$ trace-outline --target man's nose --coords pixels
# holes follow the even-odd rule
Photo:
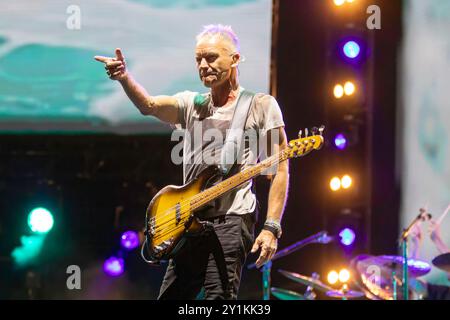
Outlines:
[[[201,69],[207,68],[209,67],[207,62],[205,58],[202,58],[200,62],[199,67]]]

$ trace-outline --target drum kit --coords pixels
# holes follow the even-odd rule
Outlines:
[[[325,294],[327,297],[340,299],[344,300],[351,299],[365,298],[371,300],[391,300],[402,299],[402,284],[401,277],[403,265],[403,260],[402,256],[393,256],[383,255],[379,256],[361,255],[355,258],[351,261],[350,266],[354,274],[353,283],[357,290],[351,290],[346,283],[340,290],[336,290],[321,281],[316,277],[310,277],[293,272],[282,270],[278,270],[282,275],[295,282],[316,290]],[[408,275],[412,282],[417,278],[428,274],[431,270],[431,266],[426,262],[412,259],[408,259]],[[297,292],[280,288],[271,287],[271,291],[272,295],[281,300],[311,300],[311,294],[301,294]],[[450,253],[446,253],[438,256],[431,261],[433,265],[445,272],[450,272]],[[410,287],[409,291],[414,291]]]
[[[290,279],[298,283],[308,286],[307,292],[303,295],[299,293],[278,288],[272,288],[271,293],[276,297],[281,300],[311,300],[315,299],[316,295],[312,293],[314,289],[327,295],[328,297],[341,299],[344,300],[358,298],[365,296],[363,292],[353,290],[349,290],[348,286],[344,285],[340,290],[335,290],[331,287],[321,281],[316,277],[309,277],[296,273],[283,270],[278,270],[281,274]]]
[[[364,298],[371,300],[401,300],[420,299],[426,288],[423,281],[417,279],[431,272],[431,265],[423,261],[407,258],[407,242],[408,236],[414,226],[422,221],[431,220],[431,214],[421,207],[420,213],[402,233],[399,241],[403,254],[399,256],[385,255],[376,256],[368,255],[360,255],[351,260],[349,266],[353,275],[351,282],[355,290],[349,288],[349,284],[345,283],[339,291],[320,281],[317,272],[311,277],[284,270],[277,270],[284,276],[297,283],[308,286],[304,295],[297,292],[273,287],[268,290],[270,286],[270,274],[271,262],[267,263],[263,268],[263,282],[265,286],[265,298],[269,298],[270,294],[281,300],[312,300],[316,298],[315,290],[324,294],[328,297],[342,300]],[[309,244],[316,243],[326,244],[334,239],[323,231],[276,253],[272,260],[285,256]],[[435,267],[450,274],[450,252],[435,257],[431,262]],[[450,210],[450,205],[438,221],[439,224]]]

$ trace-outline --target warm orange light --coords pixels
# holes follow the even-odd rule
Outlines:
[[[342,6],[345,2],[345,0],[334,0],[334,4],[337,6]]]
[[[350,277],[350,274],[348,270],[346,269],[342,269],[339,273],[339,280],[341,283],[345,283],[349,281]]]
[[[355,93],[356,89],[355,85],[350,81],[347,81],[344,86],[344,91],[347,96],[353,95]]]
[[[335,84],[334,90],[334,94],[335,98],[339,99],[343,97],[344,93],[344,87],[342,85],[338,84],[336,86]]]
[[[346,176],[343,176],[341,180],[340,180],[342,188],[347,189],[351,187],[352,183],[352,178],[348,175],[344,175]]]
[[[330,181],[330,187],[332,191],[336,191],[340,189],[341,187],[341,180],[337,177],[333,177]]]
[[[328,283],[332,285],[336,283],[339,279],[339,274],[335,271],[334,270],[329,272],[327,277]]]

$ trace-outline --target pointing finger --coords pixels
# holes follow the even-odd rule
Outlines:
[[[94,59],[100,62],[106,63],[110,61],[113,61],[114,59],[114,58],[102,56],[95,56]]]

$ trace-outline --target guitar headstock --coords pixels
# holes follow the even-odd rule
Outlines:
[[[311,129],[311,134],[310,136],[307,127],[304,131],[300,130],[298,135],[298,139],[290,140],[288,146],[288,157],[290,158],[299,157],[309,153],[313,150],[319,150],[324,143],[323,132],[325,128],[323,125],[319,128],[315,127]]]

